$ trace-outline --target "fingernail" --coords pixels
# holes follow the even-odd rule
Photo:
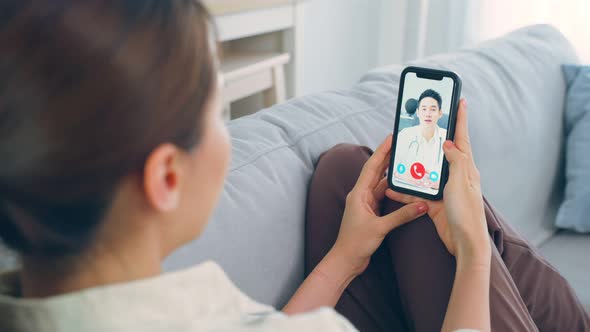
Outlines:
[[[454,143],[450,141],[446,141],[443,145],[445,149],[452,149],[454,147]]]
[[[417,206],[417,210],[420,215],[425,213],[427,211],[428,207],[425,203],[419,203]]]
[[[467,99],[465,98],[462,99],[463,106],[467,106]]]

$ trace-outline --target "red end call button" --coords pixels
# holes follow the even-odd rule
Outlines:
[[[424,165],[420,163],[415,163],[411,166],[410,170],[412,177],[419,180],[420,179],[421,179],[426,175],[426,171]]]

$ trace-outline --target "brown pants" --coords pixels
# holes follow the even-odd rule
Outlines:
[[[455,269],[455,259],[448,252],[439,238],[430,217],[425,216],[390,233],[374,255],[366,271],[349,285],[335,309],[346,317],[361,331],[440,331],[453,285]],[[490,235],[493,241],[493,252],[490,290],[492,327],[494,331],[508,332],[545,331],[590,331],[590,319],[568,283],[538,252],[509,226],[486,200],[485,211]],[[330,249],[336,240],[345,205],[345,198],[356,182],[362,167],[373,151],[365,147],[341,144],[323,154],[318,163],[310,186],[307,207],[306,244],[306,271],[308,275]],[[385,199],[382,205],[382,213],[387,214],[399,208],[402,204]]]

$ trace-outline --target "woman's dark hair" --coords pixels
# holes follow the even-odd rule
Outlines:
[[[438,104],[439,109],[442,109],[442,99],[440,94],[434,90],[430,89],[426,90],[420,95],[418,102],[420,103],[423,99],[428,98],[432,98],[436,100]]]
[[[198,143],[202,130],[203,111],[216,83],[216,62],[211,21],[205,8],[196,0],[3,0],[0,4],[0,157],[0,236],[7,245],[25,255],[56,256],[76,254],[87,246],[110,205],[117,186],[127,175],[141,172],[147,157],[158,145],[168,141],[188,151]]]

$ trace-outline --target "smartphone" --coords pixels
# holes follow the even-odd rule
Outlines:
[[[416,67],[409,67],[404,69],[401,76],[393,136],[390,165],[388,172],[388,183],[390,188],[395,191],[431,200],[440,200],[443,196],[444,187],[448,179],[448,164],[443,151],[443,145],[446,140],[453,140],[454,136],[457,112],[460,99],[462,82],[459,76],[455,72]]]

